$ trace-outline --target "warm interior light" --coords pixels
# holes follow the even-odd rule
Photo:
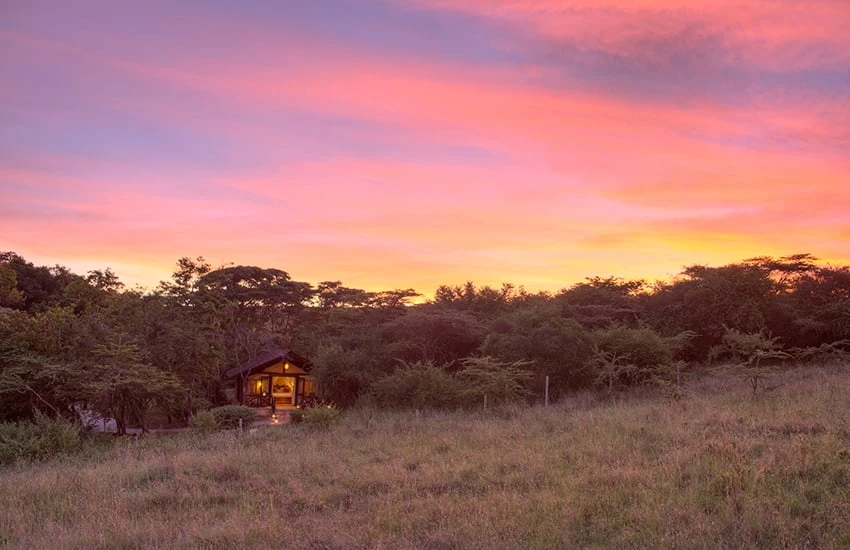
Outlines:
[[[289,367],[289,363],[287,362],[285,363],[284,364],[284,370],[287,370]]]

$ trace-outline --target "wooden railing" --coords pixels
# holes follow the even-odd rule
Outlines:
[[[271,402],[272,396],[268,395],[252,394],[248,394],[244,396],[245,398],[245,406],[254,407],[260,407],[271,406]]]

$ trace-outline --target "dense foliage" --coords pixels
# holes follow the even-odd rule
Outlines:
[[[850,349],[850,266],[824,266],[807,253],[781,258],[759,257],[720,267],[688,266],[675,279],[653,283],[594,277],[557,293],[530,293],[519,287],[441,286],[430,301],[412,303],[420,296],[412,289],[372,292],[343,286],[342,281],[298,282],[279,269],[240,265],[215,269],[202,258],[180,258],[172,278],[151,291],[125,288],[110,269],[78,275],[60,266],[36,266],[13,252],[0,253],[0,421],[31,419],[40,414],[84,422],[103,417],[115,419],[119,433],[131,425],[143,428],[152,410],[184,422],[199,411],[223,404],[222,372],[275,346],[288,347],[312,358],[323,399],[346,407],[363,398],[388,407],[458,407],[481,403],[486,395],[491,403],[541,399],[548,378],[551,398],[594,385],[612,391],[640,384],[673,384],[687,365],[710,362],[752,363],[758,353],[819,362],[846,358]]]

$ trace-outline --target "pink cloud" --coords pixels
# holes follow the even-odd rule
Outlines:
[[[736,56],[726,62],[745,62],[762,67],[780,69],[846,66],[850,58],[850,36],[847,31],[847,22],[850,18],[850,5],[842,0],[816,0],[812,2],[749,0],[722,0],[684,5],[680,2],[668,0],[569,0],[411,0],[411,4],[430,9],[459,11],[518,24],[550,39],[570,37],[592,48],[649,62],[656,62],[655,52],[639,47],[645,37],[667,37],[679,41],[694,40],[694,26],[702,27],[697,32],[723,37],[723,44]]]

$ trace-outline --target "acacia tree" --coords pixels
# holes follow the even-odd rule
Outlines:
[[[790,354],[780,349],[779,338],[770,336],[764,332],[754,333],[745,333],[732,329],[727,329],[720,344],[712,349],[712,357],[717,360],[725,359],[737,362],[720,370],[730,370],[748,383],[752,390],[752,398],[756,397],[759,389],[764,389],[766,383],[776,371],[777,363],[793,358]]]
[[[297,316],[306,306],[315,294],[310,283],[292,281],[287,272],[278,269],[264,268],[252,266],[235,266],[208,272],[197,280],[198,299],[212,309],[212,315],[216,321],[231,363],[235,365],[255,356],[271,343],[287,344],[291,338]]]
[[[361,289],[351,288],[343,286],[341,281],[323,281],[318,284],[315,295],[317,304],[319,308],[326,311],[338,308],[346,308],[361,307],[367,304],[375,297],[375,293],[368,292]]]
[[[563,316],[574,318],[584,326],[590,328],[598,328],[607,326],[615,322],[624,325],[636,326],[642,317],[641,301],[645,296],[646,284],[644,280],[629,281],[613,277],[592,277],[561,292],[555,297],[555,301],[560,305]]]
[[[526,296],[524,288],[516,289],[513,284],[505,283],[498,289],[485,285],[477,288],[473,282],[469,281],[462,286],[454,286],[442,285],[436,289],[433,304],[440,308],[447,308],[460,310],[472,313],[480,319],[491,319],[508,311],[514,302]]]
[[[178,304],[192,307],[197,306],[197,295],[200,279],[212,270],[211,266],[201,255],[196,258],[182,257],[177,260],[177,269],[172,273],[171,281],[161,281],[155,293],[170,298]]]
[[[533,363],[529,361],[520,361],[508,362],[500,361],[488,356],[482,357],[470,357],[462,360],[462,369],[457,373],[457,377],[464,382],[465,394],[470,403],[480,403],[482,398],[495,405],[513,403],[522,401],[529,397],[530,393],[527,382],[534,377],[529,368]]]
[[[99,360],[83,367],[84,377],[73,390],[89,408],[105,417],[115,418],[118,435],[126,434],[128,420],[136,420],[144,432],[146,415],[152,405],[157,403],[167,408],[172,407],[181,399],[185,389],[181,382],[176,376],[141,361],[141,355],[137,345],[123,343],[120,339],[105,345],[98,345],[95,355]]]
[[[743,264],[733,264],[716,268],[697,265],[686,268],[678,279],[670,283],[657,283],[655,290],[646,300],[648,316],[653,326],[665,334],[672,335],[685,331],[692,331],[695,335],[689,346],[687,360],[705,360],[710,348],[720,342],[727,327],[747,332],[757,332],[766,328],[769,320],[781,315],[776,306],[777,282],[770,278],[770,273],[758,266]]]
[[[94,344],[90,354],[65,335],[72,332],[74,340],[82,337],[86,329],[85,319],[76,318],[65,309],[54,309],[35,316],[28,316],[21,312],[6,312],[0,320],[4,326],[0,333],[0,390],[3,405],[0,409],[0,418],[29,418],[40,410],[71,419],[76,415],[77,405],[103,416],[115,418],[119,434],[125,434],[128,420],[135,420],[144,428],[145,415],[154,402],[170,408],[183,392],[183,386],[176,377],[142,360],[139,347],[116,338],[106,344]],[[100,338],[96,333],[88,333],[89,338]],[[59,311],[63,316],[50,315]]]
[[[396,289],[389,291],[381,291],[372,294],[369,301],[369,306],[379,310],[392,311],[399,312],[410,306],[413,299],[422,296],[413,289]]]
[[[54,388],[45,384],[40,376],[43,368],[43,361],[24,345],[22,341],[16,338],[13,331],[28,322],[23,313],[0,309],[0,421],[15,420],[31,417],[39,410],[44,410],[59,416],[67,411],[66,404],[57,398]]]

